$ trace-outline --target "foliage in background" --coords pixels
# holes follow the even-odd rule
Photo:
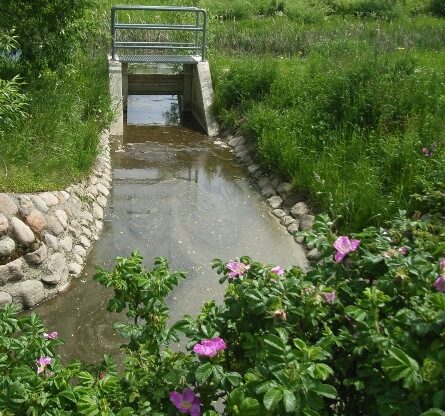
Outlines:
[[[124,345],[124,372],[116,373],[116,367],[108,357],[96,365],[87,367],[78,362],[63,366],[54,350],[61,342],[54,332],[45,333],[41,321],[34,315],[18,318],[10,305],[0,312],[0,411],[5,415],[21,414],[50,415],[174,415],[180,412],[194,416],[239,415],[292,415],[443,416],[445,403],[445,262],[444,231],[435,218],[425,221],[410,220],[401,212],[387,229],[368,228],[354,235],[352,239],[334,234],[332,221],[326,216],[318,216],[313,232],[304,234],[310,247],[318,247],[322,259],[307,273],[295,267],[287,271],[278,266],[264,265],[246,257],[225,264],[216,259],[213,264],[222,283],[228,282],[223,304],[206,302],[197,316],[188,316],[169,327],[165,298],[184,276],[181,272],[170,273],[166,259],[157,258],[153,270],[147,272],[142,265],[142,258],[137,252],[126,258],[117,258],[113,270],[100,269],[95,277],[101,284],[114,289],[115,296],[109,301],[108,311],[125,312],[128,319],[114,326],[129,342]],[[182,332],[188,338],[180,351],[169,349]]]
[[[98,138],[101,130],[109,123],[111,113],[108,89],[108,75],[106,53],[108,43],[97,22],[85,17],[87,2],[60,0],[50,0],[35,3],[25,2],[8,2],[2,10],[0,21],[2,32],[0,40],[0,182],[0,191],[30,192],[42,190],[60,189],[88,174],[97,153]]]
[[[388,21],[331,17],[322,23],[298,24],[280,15],[265,26],[263,21],[246,20],[220,24],[226,31],[216,25],[215,43],[223,50],[211,56],[215,93],[214,110],[223,126],[231,130],[240,130],[256,141],[264,164],[271,170],[289,178],[297,189],[307,193],[320,210],[343,219],[337,224],[345,229],[357,230],[366,225],[383,223],[401,208],[426,213],[431,205],[442,205],[444,176],[442,167],[445,158],[443,136],[445,113],[443,102],[445,91],[444,50],[445,28],[443,21],[423,16]],[[229,57],[225,52],[232,43],[236,54]],[[426,202],[433,195],[437,202]],[[425,195],[421,205],[419,195]],[[435,149],[425,153],[424,149]]]
[[[40,0],[36,3],[23,0],[6,1],[2,6],[2,12],[0,16],[0,29],[5,30],[14,29],[17,37],[17,47],[22,61],[26,68],[33,72],[48,68],[53,69],[60,68],[71,60],[78,46],[81,32],[86,29],[82,27],[82,19],[88,2],[84,0]]]

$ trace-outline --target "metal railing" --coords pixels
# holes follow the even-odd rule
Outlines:
[[[186,51],[190,51],[192,55],[196,56],[200,55],[202,61],[205,61],[207,13],[204,9],[193,7],[148,6],[112,6],[111,11],[112,58],[115,61],[117,56],[120,61],[139,62],[162,62],[167,61],[176,62],[187,61],[187,57],[182,53]],[[128,11],[165,12],[188,14],[195,21],[191,24],[143,23],[118,23],[118,11]],[[168,41],[164,42],[160,41],[144,41],[118,40],[118,34],[122,31],[134,31],[132,30],[143,31],[160,32],[181,31],[191,33],[193,37],[190,42]],[[146,51],[146,53],[141,55],[124,55],[120,56],[116,53],[121,49],[128,49]],[[166,56],[165,51],[174,51],[179,52],[173,56]],[[164,51],[163,55],[154,55],[152,51]]]

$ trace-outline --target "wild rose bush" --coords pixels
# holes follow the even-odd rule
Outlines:
[[[109,302],[109,311],[125,312],[129,319],[115,327],[130,340],[125,346],[124,371],[118,372],[108,356],[96,366],[85,366],[78,362],[63,367],[54,351],[61,342],[56,332],[46,332],[36,315],[18,318],[12,307],[8,307],[0,313],[0,410],[2,415],[179,415],[286,415],[444,415],[445,401],[445,266],[443,225],[433,220],[427,222],[407,219],[402,212],[389,229],[369,228],[355,235],[336,235],[332,230],[332,223],[325,215],[318,218],[313,232],[304,234],[309,247],[318,247],[321,258],[307,273],[296,267],[286,271],[279,265],[264,265],[247,257],[225,263],[216,259],[212,265],[227,288],[223,304],[206,302],[198,316],[187,316],[169,328],[165,298],[184,276],[183,272],[170,273],[166,259],[158,258],[152,271],[143,270],[141,257],[136,253],[127,258],[118,258],[113,271],[101,270],[95,276],[99,282],[114,289],[115,297]],[[186,336],[186,346],[181,352],[170,349],[181,333]]]

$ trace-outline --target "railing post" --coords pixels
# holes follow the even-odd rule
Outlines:
[[[199,36],[198,31],[196,31],[195,34],[195,44],[194,55],[197,55],[198,51],[198,42]],[[195,13],[195,26],[197,30],[199,28],[199,13],[197,10]]]
[[[206,51],[206,31],[207,19],[207,15],[206,11],[203,11],[203,26],[202,45],[202,61],[205,61],[206,59],[206,55],[205,57]]]
[[[112,8],[111,11],[111,30],[112,48],[112,60],[115,60],[115,19],[115,12],[116,12],[114,8]]]

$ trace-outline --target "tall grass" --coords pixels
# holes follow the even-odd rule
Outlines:
[[[47,70],[40,78],[28,84],[25,90],[29,102],[28,117],[4,134],[0,135],[1,158],[0,167],[0,191],[29,192],[43,190],[59,189],[74,181],[78,181],[88,173],[96,155],[99,132],[108,123],[110,114],[110,102],[108,92],[108,72],[106,57],[92,58],[80,55],[77,64],[66,68],[63,74]]]
[[[249,60],[237,60],[230,63],[225,59],[215,59],[216,67],[225,68],[216,72],[216,109],[222,122],[231,127],[238,127],[257,139],[262,160],[270,169],[292,179],[295,186],[306,191],[320,208],[341,219],[343,224],[355,230],[366,224],[378,224],[399,209],[410,209],[410,195],[421,191],[421,178],[432,175],[437,166],[421,150],[436,145],[433,157],[444,159],[444,150],[441,143],[445,124],[445,108],[442,103],[445,92],[445,55],[441,53],[400,51],[377,54],[375,50],[352,44],[341,53],[312,52],[304,59],[270,59],[263,66],[263,73],[259,74],[261,66]],[[260,86],[264,94],[260,98],[251,92]]]

